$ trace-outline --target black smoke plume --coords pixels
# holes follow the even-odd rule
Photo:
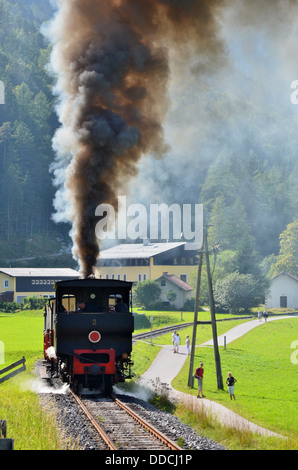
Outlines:
[[[205,58],[200,65],[204,70],[222,60],[223,53],[222,46],[217,37],[216,13],[224,2],[219,0],[59,0],[56,14],[49,28],[49,33],[53,46],[51,61],[52,67],[57,77],[55,92],[57,96],[57,111],[61,125],[53,139],[56,156],[52,169],[58,189],[55,200],[56,220],[72,221],[73,256],[79,261],[82,277],[92,276],[99,254],[99,247],[95,232],[96,219],[95,208],[102,203],[110,203],[117,211],[117,196],[128,190],[131,177],[136,174],[136,167],[141,157],[149,153],[161,158],[167,149],[163,131],[163,124],[169,105],[168,93],[169,65],[169,54],[174,48],[183,57],[195,52],[209,58],[207,63]]]

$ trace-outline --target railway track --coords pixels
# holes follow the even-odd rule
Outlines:
[[[174,325],[166,327],[165,327],[147,332],[134,334],[132,337],[133,341],[148,338],[155,336],[158,336],[166,333],[169,332],[182,329],[192,325],[194,323],[186,323],[182,324]],[[212,322],[207,322],[210,323]]]
[[[138,414],[125,404],[115,397],[108,397],[102,396],[81,398],[71,391],[73,397],[90,421],[96,431],[104,442],[108,450],[178,450],[183,450],[150,424],[142,419]]]
[[[154,330],[141,333],[133,334],[132,338],[134,342],[135,341],[152,337],[162,335],[169,332],[186,328],[193,325],[193,322],[188,322],[186,323],[185,323],[174,325],[169,326]],[[216,322],[220,322],[236,320],[241,320],[254,318],[253,314],[248,316],[245,316],[229,318],[216,319]],[[197,321],[197,325],[210,325],[212,324],[211,320],[209,321]]]

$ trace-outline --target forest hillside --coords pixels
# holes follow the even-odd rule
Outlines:
[[[220,244],[215,275],[220,278],[229,273],[253,274],[259,280],[273,273],[280,251],[280,236],[298,217],[298,141],[297,132],[298,120],[288,99],[292,114],[287,113],[288,108],[283,108],[277,100],[255,100],[241,91],[240,84],[237,89],[214,87],[214,83],[194,75],[186,83],[197,86],[197,94],[190,97],[190,87],[177,94],[166,126],[170,134],[173,127],[185,125],[180,131],[194,129],[191,139],[197,141],[189,153],[187,145],[174,145],[163,161],[141,165],[139,182],[134,185],[142,203],[142,193],[147,196],[146,191],[158,188],[163,198],[160,202],[202,203],[209,224],[209,245]],[[0,105],[0,264],[4,266],[41,265],[62,265],[77,266],[70,254],[70,224],[55,224],[52,219],[55,190],[50,169],[54,157],[52,138],[59,124],[55,111],[54,78],[46,71],[51,49],[40,28],[53,16],[53,4],[47,0],[0,0],[0,79],[5,87],[5,102]],[[187,119],[179,122],[179,109],[183,109],[183,119],[187,114]],[[199,130],[196,126],[204,122],[205,126]],[[208,128],[207,121],[213,123]],[[290,87],[287,92],[290,98]]]

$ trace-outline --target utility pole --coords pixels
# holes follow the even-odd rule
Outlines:
[[[193,378],[194,360],[196,340],[197,320],[198,314],[199,300],[201,281],[201,276],[203,261],[203,251],[204,243],[200,252],[198,268],[197,282],[196,291],[195,305],[194,312],[193,335],[192,336],[191,349],[190,362],[188,382],[188,387],[193,387]]]
[[[203,227],[203,245],[200,252],[198,268],[197,285],[195,304],[193,330],[191,350],[190,363],[188,381],[188,387],[193,387],[193,379],[194,361],[196,338],[197,322],[198,312],[202,270],[203,260],[203,255],[206,254],[206,263],[208,283],[209,297],[213,339],[214,354],[215,358],[217,381],[217,385],[218,389],[223,389],[223,383],[221,369],[220,357],[218,349],[217,330],[216,323],[214,302],[212,282],[210,267],[209,255],[207,237],[207,228]]]
[[[213,344],[215,361],[216,369],[217,381],[217,385],[218,389],[223,389],[223,383],[220,358],[218,346],[217,331],[215,313],[214,298],[213,293],[212,280],[210,268],[209,254],[208,247],[207,235],[207,231],[205,228],[204,233],[204,245],[206,252],[206,263],[208,283],[210,309],[212,326],[213,338]]]

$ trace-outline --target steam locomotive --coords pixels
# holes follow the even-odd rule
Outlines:
[[[63,381],[69,383],[72,389],[79,393],[84,388],[101,390],[106,394],[111,394],[113,385],[132,377],[132,363],[131,359],[132,343],[132,335],[134,328],[133,316],[130,310],[132,283],[118,280],[80,279],[58,281],[55,286],[55,297],[48,300],[44,314],[44,357],[53,372],[62,377]]]

